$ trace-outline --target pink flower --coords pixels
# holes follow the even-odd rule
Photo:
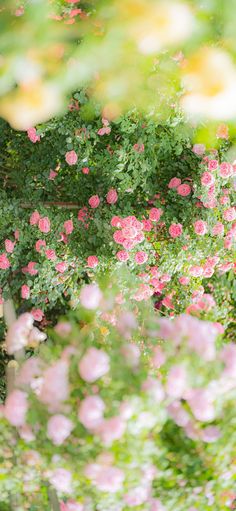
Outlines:
[[[92,480],[93,484],[97,487],[98,490],[110,493],[115,493],[121,490],[124,479],[124,473],[119,469],[115,467],[108,465],[100,465],[95,463],[86,466],[85,470],[85,474],[87,478]]]
[[[90,170],[88,167],[83,167],[82,169],[82,173],[85,174],[89,174]]]
[[[4,270],[9,268],[10,267],[10,263],[6,254],[5,253],[1,253],[3,254],[0,254],[0,269]]]
[[[218,165],[218,161],[213,159],[212,159],[208,161],[208,170],[213,171],[217,169]]]
[[[59,321],[54,328],[54,329],[58,335],[65,338],[70,334],[72,329],[71,324],[67,321]]]
[[[151,220],[143,219],[145,220],[142,220],[143,227],[143,231],[148,232],[150,232],[152,229],[152,224]]]
[[[96,284],[90,284],[83,287],[80,293],[80,300],[83,307],[90,310],[93,310],[97,308],[102,298],[102,294],[99,288]]]
[[[99,199],[98,195],[93,195],[95,196],[91,196],[88,202],[90,206],[90,207],[94,209],[98,207],[100,203],[100,199]]]
[[[220,437],[220,431],[218,427],[216,426],[209,426],[201,430],[201,438],[204,442],[211,443],[217,441]]]
[[[161,209],[155,208],[151,208],[151,210],[149,212],[149,219],[152,221],[158,222],[159,221],[161,216],[163,212]]]
[[[49,406],[51,410],[56,410],[62,402],[67,400],[69,396],[68,371],[68,363],[63,360],[59,360],[47,369],[43,374],[43,381],[39,396],[39,400],[45,404],[45,405]]]
[[[66,152],[65,159],[68,165],[75,165],[77,162],[78,158],[76,152],[73,150]]]
[[[140,506],[145,503],[148,499],[149,495],[149,489],[147,486],[143,486],[139,485],[139,486],[132,488],[129,492],[124,495],[124,500],[128,507],[133,507]]]
[[[236,218],[236,208],[234,207],[230,207],[232,208],[229,208],[223,212],[223,216],[226,221],[231,222],[235,220]]]
[[[14,250],[15,242],[10,241],[12,240],[6,239],[5,242],[5,248],[7,253],[12,253]]]
[[[95,381],[100,378],[109,371],[110,368],[109,357],[105,351],[101,350],[96,349],[98,348],[90,347],[83,356],[79,363],[79,372],[82,379],[90,383]]]
[[[124,262],[128,260],[129,258],[129,253],[127,251],[123,250],[117,252],[116,256],[119,261]]]
[[[109,135],[111,131],[111,128],[108,126],[104,126],[98,130],[97,133],[100,136],[104,136],[105,134]]]
[[[233,175],[233,168],[231,164],[226,162],[222,162],[220,166],[220,170],[219,173],[222,178],[227,178]]]
[[[173,223],[169,228],[169,233],[172,238],[176,238],[180,236],[182,236],[181,235],[183,231],[182,225],[179,223],[177,224]]]
[[[30,127],[27,131],[28,138],[29,138],[31,142],[35,143],[40,141],[40,136],[38,135],[37,134],[36,130],[33,126],[31,129]]]
[[[185,276],[181,277],[179,279],[180,284],[183,285],[188,285],[190,281],[190,278]]]
[[[194,223],[194,230],[197,235],[205,235],[207,232],[207,226],[206,222],[202,221],[203,220],[199,220]]]
[[[32,308],[31,313],[35,321],[40,321],[38,322],[42,321],[44,314],[44,312],[40,309],[33,309]]]
[[[60,262],[55,265],[55,269],[60,273],[64,273],[68,268],[68,266],[67,262],[63,261],[61,262]]]
[[[73,425],[72,421],[63,415],[61,414],[56,414],[58,415],[53,415],[49,420],[47,424],[47,434],[48,438],[52,440],[52,442],[56,445],[62,445],[64,441],[70,434],[74,426]]]
[[[224,225],[220,222],[218,222],[213,226],[212,233],[215,236],[222,236],[224,233]]]
[[[56,254],[54,250],[52,249],[47,249],[46,251],[45,249],[45,254],[47,259],[51,260],[55,260],[56,258]]]
[[[94,256],[89,256],[87,259],[87,266],[90,268],[95,268],[97,265],[98,267],[99,261],[97,257],[93,255]]]
[[[30,290],[29,286],[28,286],[25,284],[21,286],[21,295],[22,299],[28,299],[30,296]]]
[[[24,313],[18,317],[18,318],[11,326],[8,330],[6,337],[7,350],[9,354],[12,354],[26,346],[28,343],[30,333],[33,327],[34,319],[31,313]]]
[[[74,228],[73,225],[73,221],[74,220],[70,219],[64,222],[64,228],[67,235],[71,234],[72,233]]]
[[[58,469],[55,469],[50,477],[50,482],[55,489],[59,492],[64,493],[69,493],[69,495],[72,491],[72,479],[71,472],[65,469],[61,468],[56,468]]]
[[[85,428],[92,430],[98,427],[101,423],[103,419],[103,414],[105,409],[105,405],[102,399],[98,396],[88,396],[81,402],[78,414],[78,418]]]
[[[113,216],[111,220],[111,226],[119,228],[120,226],[121,228],[121,218],[118,216]]]
[[[168,184],[168,188],[171,189],[176,188],[181,185],[181,179],[177,178],[178,177],[173,177]]]
[[[211,173],[206,171],[206,172],[203,173],[201,177],[201,184],[204,186],[208,186],[206,187],[213,185],[215,181],[214,177]]]
[[[118,195],[116,190],[114,189],[110,189],[108,193],[107,194],[106,199],[108,204],[114,204],[116,203],[118,199]]]
[[[211,395],[208,390],[199,388],[190,390],[190,394],[187,400],[192,411],[196,419],[200,421],[205,422],[214,420],[215,416],[215,412],[214,407],[212,403],[212,399]]]
[[[203,270],[203,276],[206,278],[210,278],[214,273],[214,268],[212,268],[212,267],[208,265],[204,265]]]
[[[16,427],[22,426],[25,424],[26,414],[28,409],[27,394],[18,389],[12,391],[6,400],[4,410],[4,414],[6,418],[12,425]]]
[[[41,251],[41,247],[46,247],[46,243],[45,240],[42,240],[40,239],[36,241],[35,248],[37,252],[40,252]]]
[[[190,275],[195,276],[193,277],[198,277],[202,275],[203,273],[203,268],[200,266],[193,266],[189,268],[189,271]]]
[[[184,367],[175,365],[170,370],[167,378],[166,391],[169,396],[175,398],[181,398],[183,395],[187,383],[186,376],[186,372]]]
[[[96,429],[96,433],[98,434],[101,439],[101,440],[106,446],[110,446],[116,440],[120,439],[123,435],[125,431],[126,427],[126,424],[123,419],[118,416],[117,417],[113,417],[108,419],[103,420],[99,427]]]
[[[191,193],[191,189],[190,185],[183,183],[185,184],[180,184],[177,188],[177,193],[182,196],[184,197],[189,195]]]
[[[140,153],[144,152],[144,144],[142,143],[137,143],[133,145],[133,149],[138,153]]]
[[[140,265],[145,263],[148,259],[148,254],[142,251],[138,251],[140,252],[136,252],[135,257],[135,262]]]
[[[50,232],[50,221],[48,217],[44,217],[39,219],[38,224],[39,230],[44,233],[46,233]]]
[[[84,509],[82,504],[75,501],[70,500],[65,503],[63,502],[60,503],[60,511],[83,511],[83,509]]]
[[[26,273],[28,273],[33,276],[38,274],[38,270],[34,268],[37,263],[36,262],[30,261],[27,266],[26,269]]]
[[[49,176],[48,178],[49,180],[53,180],[57,177],[58,173],[56,171],[52,170],[50,170]]]
[[[205,153],[206,149],[205,145],[203,144],[194,144],[192,151],[196,154],[200,156],[201,156]]]
[[[35,211],[31,214],[30,219],[30,225],[37,225],[40,219],[40,214],[37,212],[39,211]]]

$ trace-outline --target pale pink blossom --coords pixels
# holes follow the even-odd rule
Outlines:
[[[75,165],[77,162],[78,158],[76,152],[73,150],[66,152],[65,157],[65,159],[68,165]]]
[[[111,226],[119,228],[120,226],[121,228],[121,218],[118,216],[113,216],[111,220]]]
[[[203,268],[201,266],[195,265],[197,266],[191,266],[189,269],[189,273],[194,277],[198,277],[202,275],[203,273]]]
[[[173,223],[169,228],[169,233],[172,238],[176,238],[180,236],[182,236],[181,235],[183,231],[182,225],[179,223],[177,224]]]
[[[213,421],[215,417],[215,410],[213,404],[213,400],[211,395],[209,391],[201,388],[196,388],[198,389],[193,389],[189,391],[189,395],[187,400],[192,411],[196,419],[203,422]]]
[[[135,257],[135,262],[140,265],[145,263],[146,261],[147,263],[148,258],[148,254],[142,251],[138,251],[140,252],[136,252]]]
[[[175,398],[180,398],[182,397],[187,384],[187,380],[186,371],[184,367],[179,365],[174,365],[170,370],[167,378],[166,391],[169,396]]]
[[[9,268],[10,266],[10,260],[9,262],[7,255],[5,253],[1,253],[3,254],[0,254],[0,269],[4,270]]]
[[[127,364],[132,367],[137,367],[139,363],[140,356],[141,354],[139,348],[135,344],[129,343],[128,344],[124,344],[121,349],[121,352],[124,357]]]
[[[224,232],[224,226],[221,222],[217,222],[213,227],[212,230],[212,234],[215,236],[223,236]]]
[[[5,248],[7,253],[12,253],[14,251],[15,243],[8,239],[6,239],[5,242]]]
[[[157,208],[151,208],[149,212],[149,219],[152,221],[157,222],[159,221],[161,216],[163,213],[163,211],[161,209]]]
[[[222,162],[220,166],[219,175],[223,178],[227,178],[232,176],[233,174],[233,168],[231,164],[227,162]]]
[[[94,268],[98,266],[99,262],[98,258],[94,255],[87,257],[87,266],[90,268]]]
[[[64,360],[60,360],[55,363],[43,372],[43,381],[39,396],[39,400],[43,402],[45,405],[49,406],[51,410],[57,410],[60,404],[68,399],[69,395],[68,370],[68,363]]]
[[[74,426],[73,425],[72,421],[63,415],[61,414],[56,414],[58,415],[54,415],[48,420],[47,427],[47,434],[48,438],[52,440],[52,442],[56,445],[62,445],[63,443],[70,434]]]
[[[72,491],[72,477],[71,472],[65,469],[61,468],[56,468],[53,472],[49,479],[53,487],[60,493],[66,493],[70,494]]]
[[[98,195],[94,195],[92,196],[91,196],[88,202],[90,206],[90,207],[94,209],[98,207],[100,203],[100,199],[99,199]]]
[[[38,239],[40,240],[37,240],[35,244],[35,248],[37,252],[41,252],[41,248],[44,247],[46,247],[46,243],[45,240],[44,240]]]
[[[107,194],[106,199],[107,203],[110,204],[114,204],[116,203],[118,199],[118,195],[116,190],[114,189],[110,189]]]
[[[194,224],[194,230],[197,235],[205,235],[207,232],[207,223],[202,220],[197,220]]]
[[[236,376],[236,344],[232,343],[229,343],[225,346],[224,346],[221,352],[220,357],[222,361],[223,361],[225,365],[224,374],[229,377],[231,378],[235,378]]]
[[[21,295],[22,299],[28,299],[30,296],[30,289],[28,285],[25,284],[21,286]]]
[[[102,423],[104,410],[105,410],[105,405],[103,401],[100,397],[96,395],[97,396],[88,396],[81,402],[78,413],[78,418],[85,428],[92,430],[98,427]]]
[[[153,350],[153,352],[152,363],[155,368],[159,368],[164,364],[166,360],[166,356],[164,352],[161,347],[162,346],[156,346]]]
[[[150,507],[149,511],[166,511],[166,507],[165,509],[164,507],[159,499],[151,499]],[[194,511],[193,509],[192,511]],[[196,509],[195,511],[197,511]]]
[[[106,352],[102,350],[98,350],[98,349],[94,347],[90,347],[86,352],[81,359],[79,363],[79,372],[82,379],[90,383],[95,381],[105,375],[109,371],[110,367],[110,361],[109,357]]]
[[[143,486],[139,485],[139,486],[132,488],[129,492],[124,495],[124,500],[127,505],[127,506],[132,507],[140,506],[145,503],[148,499],[149,495],[149,489],[147,486]]]
[[[213,171],[217,169],[218,167],[218,161],[213,159],[210,159],[208,162],[208,170]]]
[[[74,220],[70,219],[64,222],[64,228],[67,235],[71,234],[72,233],[74,228],[73,225],[73,221]]]
[[[148,394],[155,403],[159,403],[164,400],[165,394],[164,390],[160,382],[158,379],[148,376],[148,378],[143,382],[142,387],[142,391]]]
[[[102,298],[102,293],[98,286],[95,284],[90,284],[83,287],[80,293],[80,300],[83,307],[90,310],[95,310],[99,305]]]
[[[27,129],[27,133],[29,140],[33,143],[35,143],[40,141],[40,137],[41,136],[37,135],[36,129],[34,127]]]
[[[41,309],[37,308],[39,309],[33,309],[32,308],[31,313],[35,321],[40,321],[38,322],[42,321],[44,314],[44,313]]]
[[[49,249],[45,250],[45,255],[47,259],[51,260],[55,260],[56,258],[56,254],[54,250],[52,249]]]
[[[20,315],[16,321],[9,328],[6,336],[6,340],[7,350],[9,354],[12,354],[28,345],[30,331],[32,330],[34,321],[33,315],[29,313],[25,313]]]
[[[190,185],[189,185],[185,183],[184,184],[180,184],[177,188],[177,192],[179,195],[184,197],[189,195],[191,193],[191,189]]]
[[[223,212],[223,216],[226,221],[231,222],[235,220],[236,218],[236,207],[232,207],[230,208],[229,208]]]
[[[105,492],[111,493],[115,493],[121,490],[123,482],[125,477],[123,471],[115,467],[107,465],[100,465],[96,463],[86,465],[85,471],[85,475],[88,479],[92,480],[92,483],[96,486],[98,490]]]
[[[193,148],[192,149],[193,152],[198,155],[201,156],[205,153],[206,149],[206,148],[204,144],[194,144]]]
[[[177,188],[180,184],[181,186],[181,179],[177,178],[178,177],[173,177],[168,184],[168,188],[171,189]]]
[[[50,232],[50,221],[48,217],[43,217],[39,219],[38,224],[39,230],[44,233],[46,233]]]
[[[59,174],[55,171],[51,169],[49,173],[49,175],[48,179],[50,180],[54,180],[58,175]]]
[[[41,375],[40,363],[39,359],[36,357],[29,357],[23,364],[20,368],[20,369],[16,377],[16,383],[19,385],[30,385],[34,378],[35,378]]]
[[[116,252],[116,256],[119,261],[124,262],[128,260],[129,258],[129,253],[127,251],[123,250]]]
[[[122,418],[118,416],[107,419],[104,419],[98,427],[97,429],[96,427],[96,432],[99,436],[101,440],[106,446],[111,446],[114,441],[118,440],[122,437],[124,433],[126,428],[126,424]]]
[[[78,502],[72,500],[68,500],[65,504],[65,502],[61,502],[60,505],[60,511],[83,511],[84,508],[82,504]]]
[[[213,185],[215,181],[215,179],[213,175],[209,172],[208,173],[207,171],[203,173],[201,177],[201,183],[202,185],[207,187]]]
[[[167,407],[168,414],[170,415],[177,425],[181,427],[185,427],[189,423],[190,417],[189,413],[187,412],[183,406],[180,401],[176,400],[170,403]]]
[[[68,268],[68,265],[66,261],[62,261],[60,262],[55,265],[55,269],[60,273],[64,273]]]
[[[25,425],[26,415],[28,408],[27,394],[21,390],[15,389],[8,396],[5,403],[4,410],[4,414],[6,418],[13,426],[18,427]]]
[[[40,215],[38,211],[34,211],[31,215],[30,218],[30,225],[37,225],[40,219]]]
[[[188,285],[190,281],[190,278],[186,276],[183,276],[179,278],[179,281],[181,285]]]
[[[216,441],[220,438],[221,434],[220,433],[220,429],[216,426],[209,426],[201,430],[201,438],[204,442],[211,443],[215,442]]]

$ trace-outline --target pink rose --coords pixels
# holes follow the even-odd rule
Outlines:
[[[179,280],[180,284],[183,285],[188,285],[190,281],[190,278],[188,277],[182,276],[184,277],[180,277]]]
[[[43,372],[43,381],[39,396],[38,397],[41,402],[50,407],[51,410],[56,410],[62,402],[67,400],[69,396],[68,370],[68,363],[64,360],[59,360]]]
[[[96,486],[98,490],[110,493],[115,493],[121,490],[124,479],[124,473],[119,469],[115,467],[108,465],[100,465],[96,463],[86,465],[85,471],[85,475],[88,479],[92,480],[92,483]]]
[[[164,212],[160,209],[156,208],[151,208],[151,210],[149,212],[149,219],[152,221],[158,222],[159,221],[161,216],[163,213]]]
[[[38,142],[40,141],[40,137],[41,136],[37,135],[36,129],[34,127],[27,129],[27,134],[30,141],[34,143]]]
[[[110,189],[108,193],[107,194],[106,199],[108,204],[114,204],[116,203],[118,199],[118,195],[116,190],[114,189]]]
[[[35,244],[35,248],[37,252],[40,252],[42,247],[46,247],[46,243],[45,240],[38,239],[40,240],[37,240]]]
[[[27,394],[18,389],[12,391],[6,400],[4,410],[4,414],[6,418],[12,425],[16,427],[22,426],[25,424],[26,414],[28,409]]]
[[[79,363],[79,372],[82,379],[90,383],[95,381],[100,378],[108,372],[110,368],[109,361],[109,357],[105,351],[101,350],[96,349],[98,348],[90,347],[83,356]]]
[[[16,321],[11,325],[7,332],[6,339],[7,350],[9,354],[12,354],[26,346],[27,346],[29,340],[29,336],[31,331],[33,327],[34,319],[32,314],[28,313],[24,313],[18,317]]]
[[[67,235],[71,234],[73,232],[74,226],[73,228],[73,223],[72,219],[70,219],[64,222],[64,228]]]
[[[27,266],[26,269],[26,273],[28,273],[33,276],[34,275],[38,274],[38,270],[35,267],[35,266],[37,263],[33,261],[30,261]]]
[[[101,423],[103,419],[103,414],[105,409],[105,405],[103,401],[100,397],[96,395],[97,396],[88,396],[82,401],[80,405],[78,414],[78,418],[85,428],[92,430],[98,427]]]
[[[58,173],[56,171],[52,170],[50,170],[49,176],[48,178],[49,180],[53,180],[57,177]]]
[[[213,171],[217,169],[218,165],[218,161],[213,159],[212,159],[208,161],[208,170]]]
[[[89,256],[87,259],[87,266],[90,268],[95,268],[97,265],[98,267],[99,261],[97,257],[93,255],[94,256]]]
[[[101,424],[96,429],[96,433],[100,436],[101,440],[106,446],[110,446],[115,440],[119,440],[123,435],[125,431],[126,427],[126,424],[123,419],[118,416],[117,417],[113,417],[108,419],[103,420]]]
[[[229,208],[223,212],[223,216],[226,221],[231,222],[235,220],[236,218],[236,208],[234,207],[230,207],[232,208]]]
[[[67,262],[63,261],[61,262],[60,262],[55,265],[55,269],[60,273],[64,273],[68,268],[68,266]]]
[[[142,143],[137,143],[133,145],[133,148],[136,152],[141,153],[144,151],[144,144]]]
[[[198,277],[202,275],[203,273],[203,268],[200,266],[193,266],[191,267],[190,267],[189,271],[190,275],[192,275],[194,277]]]
[[[190,391],[190,395],[187,400],[192,411],[196,419],[200,421],[205,422],[214,420],[215,416],[215,412],[210,393],[205,389],[197,388],[199,389],[193,389]]]
[[[22,299],[28,299],[30,296],[30,290],[29,286],[28,286],[25,284],[21,286],[21,295]]]
[[[184,367],[179,365],[175,365],[173,366],[172,366],[169,372],[167,379],[166,387],[166,391],[169,396],[173,398],[182,398],[183,395],[187,385],[187,378],[186,371]]]
[[[58,469],[55,469],[50,477],[50,482],[52,485],[58,492],[71,494],[72,490],[72,479],[71,472],[65,469],[61,468],[56,468]]]
[[[135,257],[135,262],[140,265],[145,263],[148,259],[148,254],[142,251],[138,251],[140,252],[136,252]]]
[[[117,252],[116,256],[119,261],[124,262],[128,260],[129,258],[129,253],[127,251],[123,250]]]
[[[40,214],[37,212],[39,211],[35,211],[31,214],[30,219],[30,225],[37,225],[40,219]]]
[[[85,174],[89,174],[90,170],[88,167],[83,167],[82,169],[82,173]]]
[[[60,511],[83,511],[83,509],[84,509],[82,504],[72,500],[70,500],[65,503],[63,502],[60,503]]]
[[[191,193],[191,189],[190,185],[183,183],[185,184],[180,184],[177,188],[177,192],[179,195],[184,197],[189,195]]]
[[[178,177],[173,177],[168,184],[168,188],[171,189],[177,188],[177,187],[181,185],[181,179],[177,178]]]
[[[143,227],[143,231],[148,232],[150,232],[152,229],[152,223],[150,219],[149,220],[145,219],[143,220],[142,221]]]
[[[199,220],[194,223],[194,230],[197,235],[205,235],[207,232],[207,226],[206,222],[202,221],[203,220]]]
[[[90,207],[94,209],[98,207],[100,203],[100,199],[99,199],[98,195],[95,195],[91,197],[90,198],[88,202],[90,206]]]
[[[62,445],[64,441],[70,434],[74,426],[73,425],[72,421],[63,415],[61,414],[56,414],[58,415],[53,415],[49,420],[47,424],[47,435],[49,439],[51,439],[55,446],[56,445]]]
[[[38,224],[39,230],[44,233],[46,233],[50,232],[50,221],[48,217],[44,217],[39,219]]]
[[[206,148],[204,144],[194,144],[192,151],[196,154],[200,156],[202,156],[205,152]]]
[[[173,223],[169,228],[169,233],[172,238],[176,238],[180,236],[182,236],[181,235],[183,231],[182,225],[179,223],[177,224]]]
[[[14,251],[15,243],[8,239],[6,239],[5,242],[5,248],[7,253],[12,253]]]
[[[215,236],[222,236],[224,233],[224,225],[220,222],[218,222],[213,226],[212,233]]]
[[[66,152],[65,159],[68,164],[68,165],[72,166],[70,165],[75,165],[77,162],[78,158],[76,152],[73,150]]]
[[[40,321],[38,322],[42,321],[42,320],[44,316],[44,312],[40,309],[33,309],[32,308],[31,313],[35,321]]]
[[[54,250],[52,249],[47,249],[46,251],[45,249],[45,254],[47,259],[51,260],[55,260],[56,258],[56,254]]]
[[[201,177],[201,184],[204,186],[208,186],[206,187],[213,185],[215,181],[214,177],[211,173],[206,171],[206,172],[203,173]]]
[[[120,226],[121,228],[121,218],[118,216],[113,216],[111,220],[111,226],[119,228]]]
[[[0,254],[0,269],[4,270],[9,268],[10,267],[10,263],[8,259],[8,258],[5,253],[1,253],[3,254]]]
[[[233,174],[233,168],[231,164],[226,162],[222,162],[224,163],[221,163],[219,173],[220,177],[225,178],[231,177]]]
[[[90,284],[83,287],[80,293],[80,300],[83,307],[90,310],[93,310],[97,308],[102,298],[102,293],[99,288],[96,284]]]

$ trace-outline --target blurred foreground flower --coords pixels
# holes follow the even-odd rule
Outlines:
[[[213,48],[202,48],[190,58],[184,70],[184,85],[187,92],[182,99],[182,105],[186,113],[193,117],[203,117],[215,120],[220,119],[230,119],[236,117],[236,70],[230,57],[224,51]]]

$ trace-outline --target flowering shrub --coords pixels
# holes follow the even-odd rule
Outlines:
[[[60,320],[50,334],[57,342],[43,344],[34,356],[21,363],[16,375],[15,387],[1,407],[1,500],[7,502],[10,494],[18,498],[18,505],[23,509],[36,505],[47,510],[46,482],[56,490],[62,511],[97,509],[135,509],[184,511],[196,509],[225,510],[230,508],[236,496],[233,486],[235,474],[235,433],[233,411],[236,387],[235,374],[236,352],[234,343],[221,347],[217,341],[218,329],[214,324],[185,314],[170,319],[158,316],[147,302],[138,306],[130,302],[131,288],[120,296],[118,279],[108,286],[103,282],[84,286],[80,293],[81,307],[67,319]],[[16,353],[20,346],[16,345],[20,323],[26,327],[20,332],[26,346],[29,340],[29,315],[22,315],[12,327],[8,337],[8,349]],[[10,481],[6,473],[10,467],[12,471]]]

